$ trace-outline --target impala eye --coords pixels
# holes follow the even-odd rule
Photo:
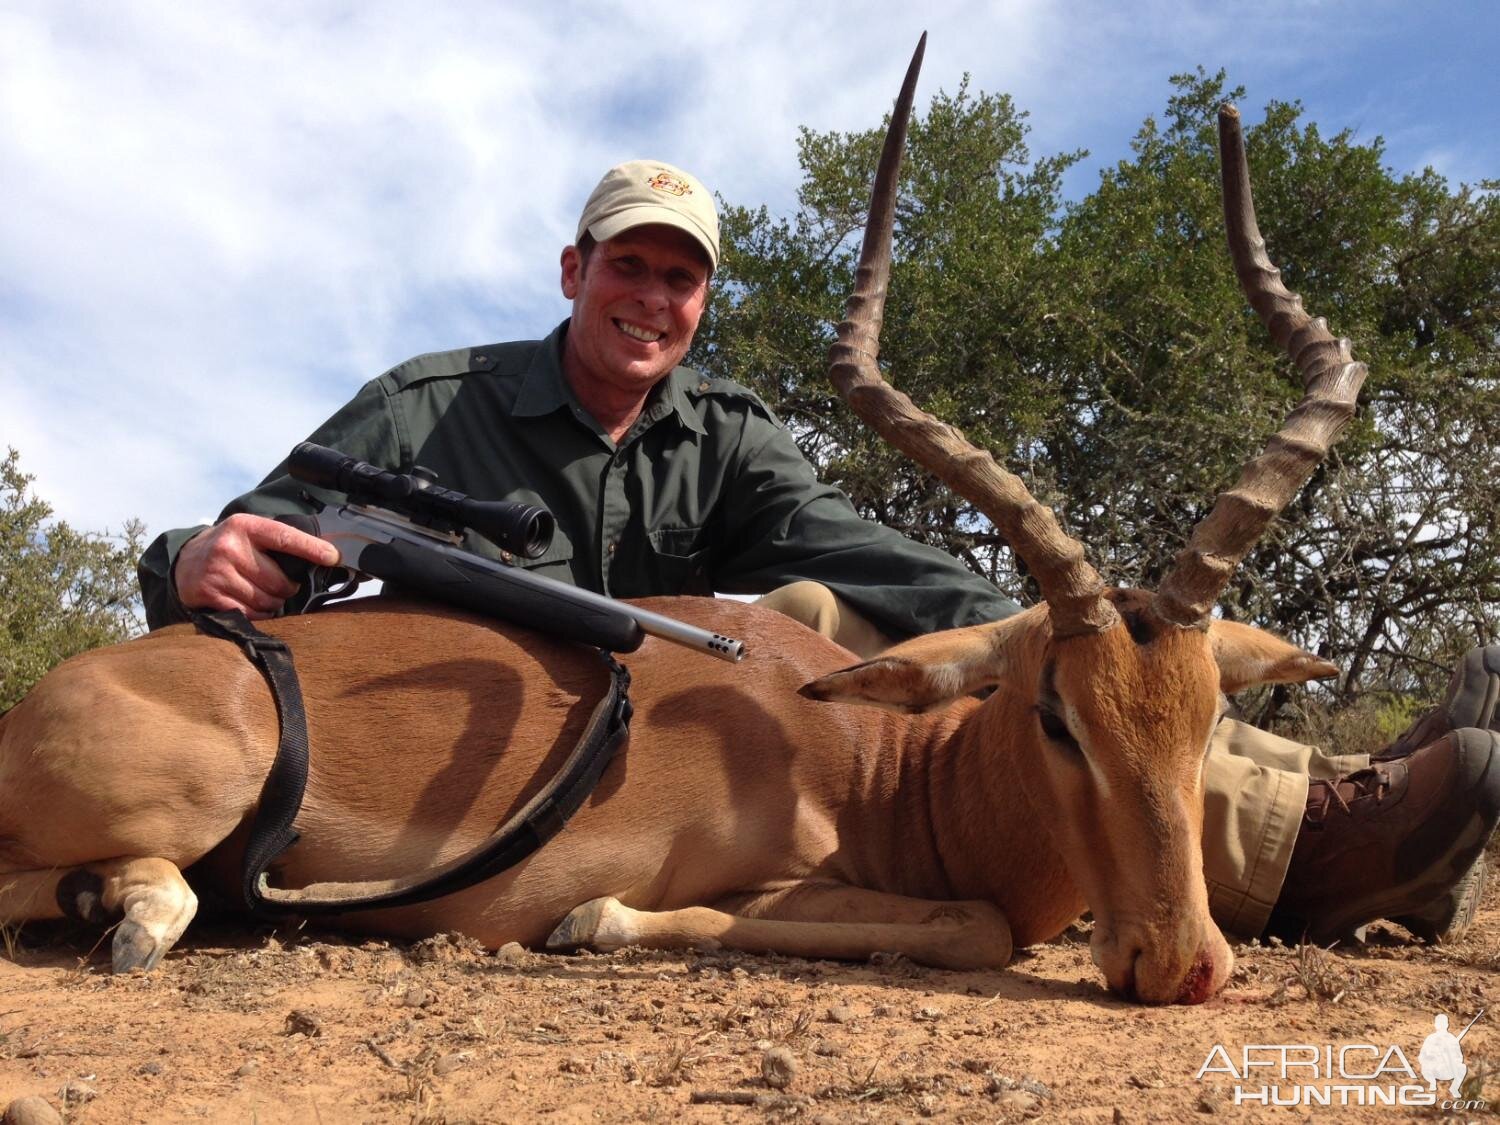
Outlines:
[[[1055,711],[1038,705],[1035,710],[1044,735],[1051,741],[1079,756],[1082,756],[1082,748],[1063,720]]]

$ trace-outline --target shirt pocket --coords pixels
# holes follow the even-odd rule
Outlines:
[[[548,548],[539,558],[531,559],[512,554],[508,557],[502,552],[502,560],[533,573],[555,579],[573,585],[571,562],[574,552],[572,543],[559,528],[554,533]]]
[[[713,595],[713,589],[709,569],[711,551],[705,543],[705,529],[701,527],[659,528],[648,535],[648,550],[649,583],[653,592],[668,595]]]
[[[471,531],[464,534],[461,546],[464,550],[491,560],[555,578],[572,584],[571,563],[574,552],[572,543],[561,530],[555,530],[547,549],[538,558],[527,558],[500,547],[487,538]]]

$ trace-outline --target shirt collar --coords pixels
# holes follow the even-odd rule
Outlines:
[[[576,399],[563,376],[561,362],[563,342],[568,324],[566,320],[544,339],[536,350],[524,375],[512,409],[513,416],[525,417],[546,415],[564,407],[578,407]]]
[[[512,416],[525,417],[546,415],[563,408],[582,410],[562,371],[562,349],[570,321],[564,320],[538,347],[525,373],[512,410]],[[689,400],[686,388],[699,385],[700,377],[690,369],[678,366],[654,387],[642,412],[652,423],[674,412],[683,426],[700,434],[707,432]]]

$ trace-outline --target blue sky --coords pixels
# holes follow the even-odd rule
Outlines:
[[[1201,64],[1248,88],[1247,118],[1271,99],[1300,99],[1322,129],[1385,137],[1389,165],[1404,172],[1430,164],[1456,182],[1500,176],[1499,4],[1483,1],[1418,5],[1373,0],[1288,3],[949,3],[920,18],[909,3],[563,3],[325,2],[0,2],[0,446],[13,445],[60,517],[97,531],[140,516],[153,532],[211,518],[371,376],[419,352],[546,333],[568,311],[557,290],[557,256],[594,181],[613,162],[651,156],[687,166],[730,201],[789,211],[796,192],[795,129],[867,129],[888,109],[919,31],[931,33],[919,101],[971,74],[975,88],[1011,93],[1031,117],[1033,155],[1086,146],[1093,155],[1067,182],[1070,194],[1086,193],[1100,166],[1123,157],[1143,117],[1163,110],[1170,74]]]

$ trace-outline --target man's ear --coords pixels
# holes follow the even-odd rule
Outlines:
[[[572,300],[576,298],[583,267],[582,258],[576,246],[570,245],[563,249],[560,259],[561,271],[561,289],[565,299]]]
[[[1221,691],[1232,694],[1252,685],[1263,683],[1298,683],[1339,675],[1339,667],[1260,629],[1240,623],[1215,619],[1208,626],[1212,650],[1221,675]]]

